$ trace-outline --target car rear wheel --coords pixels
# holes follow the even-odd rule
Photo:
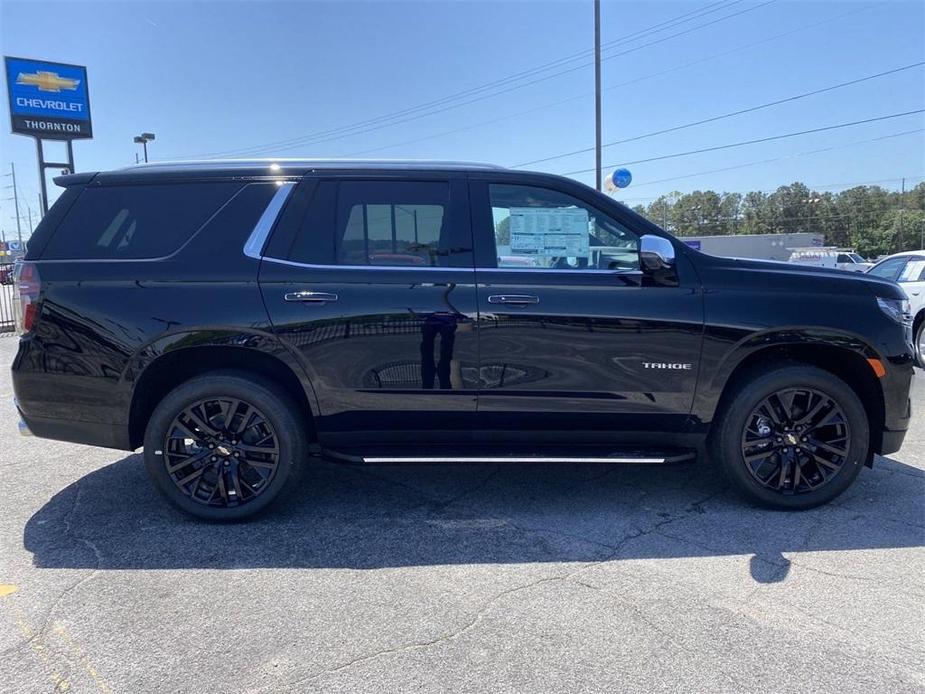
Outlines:
[[[212,520],[237,520],[253,515],[270,505],[288,485],[294,467],[304,461],[307,445],[304,427],[295,414],[299,410],[288,396],[273,383],[235,372],[219,372],[195,378],[179,386],[165,397],[154,410],[145,432],[144,459],[149,475],[166,498],[179,508],[197,517]]]
[[[832,374],[816,367],[801,365],[782,365],[740,384],[720,414],[713,439],[714,455],[735,487],[751,500],[767,506],[789,509],[807,509],[826,503],[841,494],[856,478],[867,457],[870,437],[867,415],[859,398],[847,384]]]

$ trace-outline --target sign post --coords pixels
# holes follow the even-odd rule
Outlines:
[[[4,60],[9,99],[10,117],[13,133],[33,137],[36,142],[40,177],[42,211],[47,213],[48,201],[45,171],[50,168],[74,171],[73,140],[92,138],[92,126],[86,68],[82,66],[6,56]],[[45,161],[43,140],[66,141],[67,163]]]

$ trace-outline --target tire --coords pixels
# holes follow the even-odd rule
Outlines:
[[[925,319],[919,319],[914,335],[914,348],[918,365],[921,368],[925,368]]]
[[[174,389],[157,405],[148,422],[144,439],[144,460],[146,468],[156,487],[174,506],[198,518],[215,521],[232,521],[247,518],[265,509],[291,484],[294,470],[306,461],[308,441],[298,407],[284,391],[273,383],[241,372],[222,371],[193,378]]]
[[[713,456],[736,489],[748,499],[758,504],[778,509],[801,510],[813,508],[831,501],[851,485],[866,461],[870,443],[870,427],[866,412],[858,396],[844,381],[823,369],[796,363],[779,363],[766,372],[756,374],[737,385],[718,416],[712,438]],[[816,407],[821,408],[805,422],[801,420]],[[782,416],[787,410],[788,400],[790,416]],[[815,422],[817,428],[807,428]]]

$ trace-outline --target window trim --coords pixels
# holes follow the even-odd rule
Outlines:
[[[290,181],[278,183],[278,189],[259,218],[243,247],[242,251],[245,256],[259,260],[263,258],[262,252],[266,245],[271,231],[279,218],[284,207],[297,183]]]
[[[546,273],[558,275],[570,274],[593,275],[622,276],[641,276],[644,274],[642,270],[637,269],[629,270],[591,269],[555,268],[546,268],[536,267],[532,268],[522,267],[481,267],[477,266],[475,269],[480,272],[519,273],[528,273],[534,275]]]
[[[328,270],[400,271],[405,272],[411,271],[418,272],[427,271],[450,272],[472,272],[475,268],[467,267],[427,266],[403,265],[357,265],[335,264],[318,264],[306,263],[262,255],[261,260],[278,264],[309,269]]]

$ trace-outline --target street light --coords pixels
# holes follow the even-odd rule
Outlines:
[[[142,144],[144,151],[144,160],[146,164],[148,161],[147,146],[147,142],[155,140],[155,134],[147,132],[143,132],[142,134],[133,138],[133,141],[138,144]]]

